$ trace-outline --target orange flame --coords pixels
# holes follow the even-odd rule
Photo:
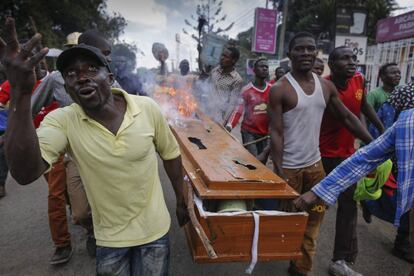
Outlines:
[[[154,93],[154,99],[162,106],[167,105],[171,107],[177,111],[180,116],[185,117],[189,117],[193,116],[197,108],[197,103],[193,95],[189,92],[183,89],[179,89],[171,87],[164,86],[160,86]],[[167,114],[167,118],[171,116],[171,114]]]

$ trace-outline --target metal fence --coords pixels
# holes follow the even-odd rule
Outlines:
[[[389,62],[394,62],[398,64],[401,71],[401,79],[400,84],[404,84],[410,82],[412,77],[414,77],[414,38],[409,38],[390,42],[382,43],[367,47],[366,64],[366,71],[367,89],[369,91],[381,85],[378,74],[380,66]]]

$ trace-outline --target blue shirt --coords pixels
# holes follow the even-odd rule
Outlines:
[[[383,134],[380,137],[358,151],[342,163],[323,180],[311,189],[314,193],[328,204],[333,205],[336,201],[339,195],[350,186],[355,183],[394,154],[396,155],[399,170],[398,174],[397,203],[397,208],[394,223],[397,227],[399,225],[400,217],[412,208],[414,196],[414,109],[410,109],[401,113],[397,121]]]
[[[392,105],[388,102],[386,102],[378,109],[377,114],[378,117],[383,124],[385,129],[387,129],[391,127],[394,123],[396,118],[396,112]],[[374,138],[378,138],[381,134],[377,128],[372,124],[370,124],[368,128],[368,129],[370,133]]]

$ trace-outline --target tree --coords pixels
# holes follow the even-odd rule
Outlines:
[[[392,11],[398,8],[395,0],[289,0],[289,10],[287,22],[287,28],[289,32],[307,31],[311,32],[317,37],[322,33],[327,34],[330,40],[334,40],[335,30],[335,22],[336,8],[340,7],[349,8],[361,8],[368,11],[368,18],[367,35],[370,43],[375,40],[376,28],[376,23],[381,19],[385,18],[390,15]]]
[[[197,49],[199,53],[198,61],[199,65],[199,69],[202,70],[202,65],[200,60],[200,56],[202,48],[202,43],[203,35],[207,33],[221,34],[222,33],[230,30],[233,26],[234,22],[230,23],[228,26],[223,29],[220,27],[218,27],[218,24],[225,21],[228,15],[221,15],[222,11],[222,7],[223,1],[218,2],[217,0],[199,0],[200,4],[198,4],[196,9],[196,13],[191,15],[189,19],[184,20],[185,24],[189,27],[191,31],[187,31],[187,30],[183,28],[183,33],[188,35],[194,39],[197,43]]]
[[[28,39],[34,34],[33,27],[28,17],[31,16],[37,27],[38,32],[42,33],[43,39],[43,44],[49,47],[61,47],[65,42],[67,34],[74,32],[81,32],[90,29],[96,29],[107,36],[110,39],[116,39],[122,33],[126,23],[125,19],[119,14],[116,13],[109,15],[106,10],[106,0],[71,1],[69,0],[2,0],[0,3],[0,22],[4,22],[6,16],[13,16],[16,21],[16,28],[20,38]],[[4,26],[0,23],[0,28]]]

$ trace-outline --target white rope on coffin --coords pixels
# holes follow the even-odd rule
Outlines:
[[[301,212],[291,213],[279,211],[269,211],[261,210],[251,211],[229,212],[217,213],[206,211],[204,210],[202,201],[194,192],[194,201],[197,207],[199,213],[201,217],[206,218],[210,216],[236,216],[241,215],[252,214],[253,219],[255,224],[252,242],[252,257],[249,266],[245,271],[248,275],[252,273],[257,262],[258,256],[259,230],[260,228],[260,215],[285,216],[289,216],[301,214],[308,215],[306,212]]]

